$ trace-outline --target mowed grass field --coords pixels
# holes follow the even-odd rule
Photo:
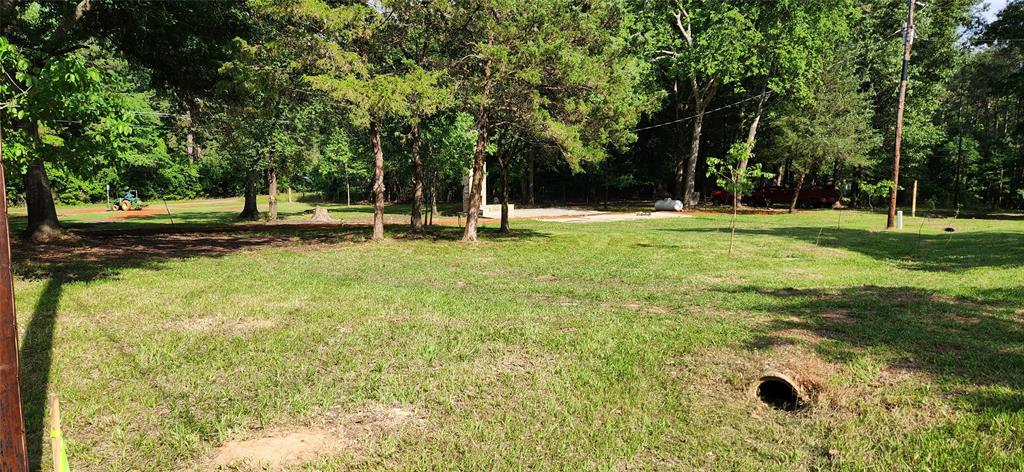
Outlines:
[[[727,257],[728,214],[697,213],[693,217],[605,223],[514,222],[515,235],[502,237],[486,227],[480,244],[460,244],[458,227],[435,228],[418,239],[393,225],[384,243],[370,243],[368,228],[288,229],[159,234],[92,232],[108,224],[82,226],[77,239],[14,249],[24,395],[32,458],[48,468],[50,458],[45,423],[46,395],[59,394],[72,470],[261,470],[259,464],[231,461],[230,451],[267,445],[276,438],[308,438],[283,467],[296,470],[400,469],[405,470],[1021,470],[1024,464],[1024,219],[1019,214],[955,220],[910,218],[904,231],[881,231],[885,215],[835,210],[740,217],[733,257]],[[814,402],[796,413],[771,409],[751,395],[751,385],[766,371],[790,371],[805,381]],[[221,223],[239,208],[236,201],[196,205],[175,224]],[[368,215],[368,209],[331,207],[336,217]],[[131,225],[165,225],[154,215]],[[283,209],[298,215],[304,208],[297,203]]]

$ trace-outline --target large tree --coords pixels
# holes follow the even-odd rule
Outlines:
[[[215,74],[216,64],[224,55],[229,39],[245,32],[244,21],[238,4],[226,2],[168,2],[156,0],[140,0],[115,2],[94,0],[62,1],[10,0],[0,2],[0,33],[21,56],[18,74],[12,74],[15,89],[24,91],[20,115],[8,115],[13,125],[33,142],[25,141],[25,187],[29,218],[28,233],[38,239],[47,239],[59,226],[45,164],[57,158],[51,147],[44,144],[47,134],[66,141],[76,130],[63,125],[74,120],[84,125],[97,123],[95,117],[71,116],[78,113],[77,101],[91,100],[101,89],[102,76],[83,63],[81,49],[94,45],[119,51],[134,64],[151,69],[158,83],[166,84],[168,89],[204,87],[213,82],[201,80]],[[29,87],[29,82],[42,83],[56,70],[75,68],[64,77],[78,77],[56,87]]]
[[[747,129],[746,142],[750,149],[754,149],[757,133],[771,96],[775,95],[798,100],[807,98],[812,88],[821,79],[825,59],[829,52],[844,41],[848,33],[848,21],[854,13],[852,0],[760,0],[747,5],[754,17],[753,26],[758,32],[759,41],[753,51],[757,62],[746,81],[755,92],[756,104]],[[748,158],[742,158],[737,165],[741,170],[748,166]]]
[[[306,77],[313,88],[322,92],[346,112],[351,121],[369,132],[373,157],[373,179],[374,215],[372,240],[384,239],[384,213],[385,195],[383,131],[389,120],[411,120],[416,127],[421,116],[432,113],[433,104],[443,101],[445,90],[440,84],[441,73],[429,71],[402,56],[400,47],[405,30],[392,24],[392,3],[387,1],[370,4],[345,4],[333,6],[321,0],[301,0],[274,7],[299,22],[311,22],[317,26],[315,32],[308,29],[298,31],[314,41],[312,53],[317,69]]]
[[[836,175],[838,169],[865,167],[872,163],[870,157],[879,145],[880,139],[871,126],[873,112],[867,95],[859,89],[859,79],[849,55],[838,52],[830,55],[821,77],[809,90],[809,96],[804,100],[789,102],[774,114],[772,149],[776,159],[787,162],[791,172],[797,176],[789,211],[795,212],[799,194],[808,174],[816,172],[825,175]]]
[[[474,147],[469,205],[463,241],[476,241],[484,163],[492,135],[499,130],[511,127],[519,130],[526,139],[557,149],[573,169],[580,169],[580,161],[603,159],[608,145],[624,145],[635,138],[632,128],[652,102],[651,95],[643,82],[646,77],[647,65],[637,54],[632,39],[634,19],[623,2],[609,1],[592,4],[565,0],[528,1],[516,0],[479,0],[442,8],[453,8],[445,28],[451,56],[449,76],[457,81],[463,106],[474,115],[477,141]]]
[[[677,107],[683,108],[682,94],[684,89],[689,89],[691,119],[680,119],[681,130],[689,120],[692,126],[688,153],[683,150],[684,139],[678,138],[679,146],[676,155],[674,198],[683,200],[685,206],[690,207],[694,202],[697,167],[706,112],[721,87],[730,85],[755,73],[759,64],[753,52],[761,38],[752,21],[753,10],[726,0],[702,0],[672,1],[640,1],[648,16],[648,37],[665,78],[674,94]]]

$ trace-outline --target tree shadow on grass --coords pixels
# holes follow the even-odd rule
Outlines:
[[[134,268],[160,269],[161,265],[172,260],[200,257],[221,257],[236,253],[276,247],[310,250],[341,244],[353,244],[369,240],[370,229],[362,226],[336,226],[309,229],[285,225],[266,225],[254,230],[236,226],[208,227],[177,227],[150,224],[134,228],[117,228],[99,231],[78,231],[73,238],[45,244],[31,244],[25,241],[15,241],[12,253],[15,274],[22,279],[46,279],[25,333],[20,352],[22,363],[22,390],[30,463],[33,470],[39,469],[45,442],[45,415],[52,363],[54,334],[63,287],[66,283],[116,277],[125,269]],[[431,227],[419,235],[411,235],[407,229],[391,227],[388,235],[395,240],[422,239],[435,242],[456,241],[462,237],[462,229],[455,227]],[[499,235],[496,229],[480,228],[482,238],[503,241],[542,237],[547,235],[529,230],[517,230],[511,235]],[[124,349],[121,340],[110,338],[125,354],[138,367],[137,361]],[[188,418],[192,416],[192,412],[175,410],[175,414]],[[139,367],[140,376],[148,374]]]
[[[896,263],[905,269],[931,271],[959,271],[982,267],[1014,267],[1024,265],[1024,237],[1021,233],[1005,231],[969,231],[937,234],[933,233],[920,234],[916,231],[896,232],[877,232],[860,229],[823,226],[814,227],[736,228],[738,242],[748,236],[760,236],[783,237],[827,247],[839,248],[856,252],[876,259]],[[715,233],[716,228],[674,228],[661,230],[692,233]]]
[[[981,410],[1020,410],[1024,405],[1024,337],[1024,320],[1018,310],[1024,303],[1024,290],[1019,288],[984,292],[980,298],[954,298],[936,292],[910,287],[884,287],[868,285],[841,289],[791,289],[771,290],[750,286],[726,290],[756,300],[751,308],[776,314],[749,343],[749,348],[760,349],[796,342],[791,336],[795,329],[809,331],[821,340],[814,347],[821,356],[834,361],[850,362],[867,352],[882,356],[891,364],[931,375],[957,380],[973,386],[1004,387],[1010,391],[1004,394],[966,389],[962,397]]]
[[[52,344],[59,302],[65,281],[58,278],[52,278],[47,281],[33,310],[33,315],[24,335],[20,352],[21,374],[21,386],[23,402],[23,412],[26,430],[29,461],[31,470],[40,470],[42,451],[45,443],[44,422],[49,386],[49,375],[52,363]]]

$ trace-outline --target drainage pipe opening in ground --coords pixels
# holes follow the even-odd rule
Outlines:
[[[755,385],[755,393],[758,399],[764,403],[776,409],[787,411],[794,411],[799,409],[805,405],[802,393],[797,384],[786,376],[779,374],[762,376]]]

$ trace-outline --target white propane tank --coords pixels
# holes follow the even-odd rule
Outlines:
[[[683,211],[683,204],[680,200],[676,200],[669,198],[664,198],[666,199],[659,200],[655,202],[655,211]]]

